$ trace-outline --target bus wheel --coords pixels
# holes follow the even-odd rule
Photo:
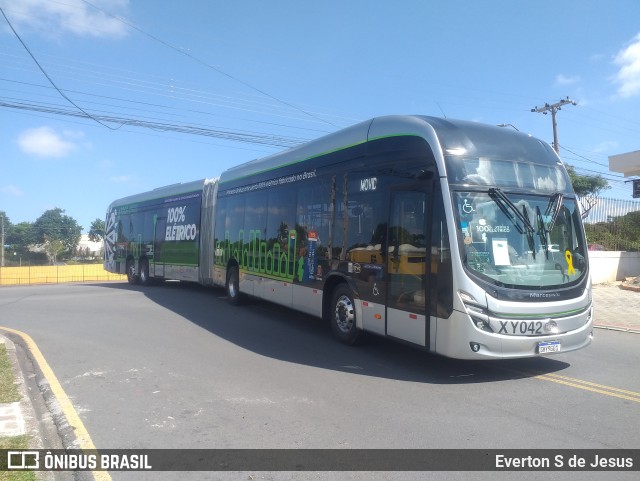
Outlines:
[[[332,308],[330,313],[331,327],[334,335],[342,342],[348,345],[353,345],[359,342],[362,335],[362,331],[356,327],[356,315],[353,295],[350,288],[347,285],[343,284],[337,287],[333,293]]]
[[[144,286],[148,286],[152,284],[152,280],[149,276],[149,265],[147,260],[145,259],[140,262],[140,283]]]
[[[135,271],[135,266],[134,261],[131,259],[127,261],[126,268],[126,273],[128,282],[133,285],[138,283],[139,279]]]
[[[244,299],[244,295],[240,293],[239,284],[239,271],[238,266],[235,265],[230,267],[227,273],[227,278],[226,287],[227,297],[229,302],[234,305],[239,305],[243,303]]]

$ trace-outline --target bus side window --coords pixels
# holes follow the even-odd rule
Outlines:
[[[331,188],[331,178],[326,176],[315,178],[312,185],[305,184],[300,186],[298,190],[298,210],[296,214],[296,226],[303,232],[305,237],[302,241],[307,242],[310,238],[317,243],[316,250],[316,254],[318,258],[327,258],[331,218],[330,192]]]
[[[287,186],[283,186],[269,191],[268,195],[266,233],[265,237],[270,249],[276,244],[280,244],[281,248],[285,251],[289,236],[289,231],[295,228],[295,209],[297,193],[295,187]]]
[[[257,231],[259,239],[263,240],[266,231],[267,223],[267,192],[263,191],[258,191],[247,195],[246,198],[244,222],[245,242],[249,242],[249,233]]]
[[[226,208],[226,216],[224,220],[224,231],[228,234],[229,244],[227,248],[229,249],[229,258],[234,258],[239,261],[242,250],[242,244],[244,241],[244,197],[240,195],[235,195],[227,197]]]

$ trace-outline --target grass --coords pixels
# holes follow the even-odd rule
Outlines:
[[[4,344],[0,344],[0,403],[9,403],[19,401],[21,397],[15,384],[14,381],[13,371],[11,363],[7,354],[6,347]]]
[[[8,437],[0,436],[0,449],[22,450],[29,448],[29,436],[25,435],[15,436]],[[35,471],[8,471],[0,470],[0,481],[35,481]],[[0,460],[0,469],[6,469],[6,460]]]
[[[20,401],[21,396],[14,382],[14,378],[12,366],[4,344],[0,344],[0,403],[8,403]],[[24,435],[18,436],[0,436],[0,449],[5,449],[20,450],[29,448],[29,436]],[[31,471],[8,471],[0,470],[0,481],[35,481],[35,472]],[[6,460],[0,460],[0,468],[6,467]]]

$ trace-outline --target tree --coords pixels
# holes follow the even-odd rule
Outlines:
[[[578,196],[587,196],[592,195],[597,196],[602,191],[610,188],[609,183],[600,175],[583,175],[577,174],[574,167],[570,165],[566,165],[566,169],[569,175],[574,190]]]
[[[57,261],[57,256],[62,253],[66,249],[62,241],[58,239],[53,239],[45,238],[44,249],[51,264],[55,265]]]
[[[33,236],[33,231],[32,224],[28,222],[23,222],[12,225],[7,238],[7,244],[11,245],[14,252],[24,255],[28,252],[28,246],[34,243]]]
[[[597,204],[597,200],[598,194],[602,191],[610,188],[609,184],[601,175],[583,175],[577,174],[574,167],[570,165],[566,165],[566,169],[570,178],[571,183],[575,192],[581,199],[583,210],[583,216],[586,216],[589,211]]]
[[[70,256],[74,252],[81,238],[82,227],[78,225],[76,220],[64,214],[64,210],[59,208],[56,208],[45,211],[33,224],[33,239],[35,243],[44,244],[48,242],[60,241],[62,245],[62,251],[57,253],[67,252]]]
[[[92,223],[88,235],[89,239],[93,242],[101,242],[104,238],[105,227],[105,223],[103,219],[96,218]]]
[[[593,224],[585,224],[586,235],[589,242],[603,245],[607,250],[620,251],[640,251],[640,211],[634,211],[621,216],[611,217],[605,222],[600,222]]]

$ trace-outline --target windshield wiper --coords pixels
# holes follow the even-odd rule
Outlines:
[[[538,228],[538,235],[545,253],[545,258],[548,259],[548,235],[550,232],[545,224],[543,215],[540,210],[539,206],[536,206],[536,213]],[[550,208],[550,204],[547,208],[546,212],[548,212]]]
[[[533,227],[530,221],[528,212],[525,206],[523,204],[522,209],[522,213],[525,219],[526,223],[526,225],[530,225],[531,229],[527,234],[527,238],[529,249],[532,253],[533,258],[535,261],[535,246],[533,236]]]
[[[555,193],[550,197],[544,216],[542,215],[538,206],[536,206],[536,210],[538,226],[538,233],[545,252],[545,257],[547,260],[549,255],[548,248],[549,236],[554,226],[562,206],[564,197],[562,193]],[[548,218],[552,217],[547,225],[545,223],[544,219]]]
[[[535,257],[533,235],[535,231],[529,219],[525,206],[523,206],[523,212],[519,211],[515,204],[502,192],[500,188],[490,188],[488,192],[489,195],[502,211],[512,222],[520,234],[525,234],[526,230],[527,239],[530,249]],[[517,221],[518,219],[522,224],[522,227]]]
[[[535,231],[529,220],[527,214],[526,216],[518,210],[518,209],[506,195],[502,192],[500,188],[489,188],[488,194],[501,209],[505,215],[511,219],[520,233],[524,233],[523,228],[515,222],[514,216],[521,221],[527,232],[532,234]]]
[[[545,213],[545,217],[551,215],[551,220],[546,228],[547,232],[551,232],[556,221],[563,204],[564,196],[563,194],[559,192],[552,195],[547,206]]]

